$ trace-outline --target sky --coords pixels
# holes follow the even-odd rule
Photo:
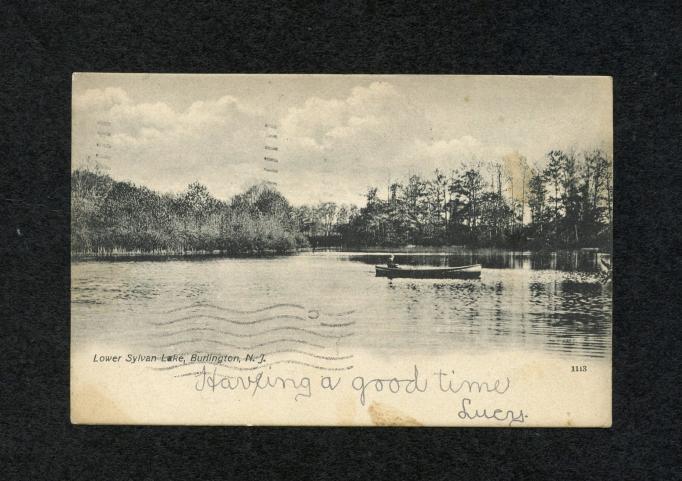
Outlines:
[[[114,179],[130,181],[163,192],[182,192],[191,182],[202,182],[215,197],[227,200],[257,182],[272,181],[294,206],[329,201],[362,205],[369,186],[376,186],[385,197],[389,181],[404,180],[410,174],[430,175],[436,168],[448,173],[468,163],[508,162],[525,156],[530,166],[543,166],[545,153],[554,149],[592,150],[599,147],[612,156],[612,83],[609,77],[420,76],[406,75],[207,75],[78,73],[73,75],[72,170],[99,162]]]

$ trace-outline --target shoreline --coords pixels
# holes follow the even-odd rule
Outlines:
[[[297,249],[297,250],[282,252],[274,251],[246,252],[238,253],[223,251],[197,251],[181,253],[174,252],[168,253],[149,253],[129,252],[106,254],[94,254],[72,253],[70,255],[71,262],[123,261],[159,261],[170,260],[193,259],[199,260],[203,259],[226,258],[267,258],[293,255],[310,249]]]
[[[444,255],[473,254],[488,251],[503,251],[525,255],[543,254],[548,255],[560,253],[577,253],[585,255],[611,255],[610,251],[594,248],[532,249],[493,247],[441,246],[379,247],[349,247],[309,248],[301,248],[282,252],[271,250],[244,252],[237,253],[225,251],[206,251],[145,253],[141,252],[121,252],[105,254],[98,254],[70,253],[70,262],[153,261],[182,260],[200,260],[230,258],[263,258],[263,259],[296,255],[303,253],[351,253],[369,255],[387,255],[392,253],[399,255]]]

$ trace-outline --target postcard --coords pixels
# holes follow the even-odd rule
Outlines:
[[[74,424],[529,427],[609,427],[611,423],[613,155],[612,82],[610,77],[402,75],[239,75],[74,73],[73,77],[71,197],[71,420]]]

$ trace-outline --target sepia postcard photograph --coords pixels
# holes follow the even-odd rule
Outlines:
[[[74,73],[72,79],[70,420],[75,424],[330,426],[611,427],[612,349],[613,102],[611,77],[400,75],[149,74]]]

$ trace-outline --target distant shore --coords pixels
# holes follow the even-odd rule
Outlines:
[[[532,249],[497,247],[481,246],[477,247],[461,246],[420,246],[409,246],[392,247],[380,246],[356,246],[309,248],[300,248],[282,252],[273,250],[244,252],[212,251],[164,252],[118,252],[93,254],[95,253],[71,253],[71,261],[79,262],[100,261],[154,261],[191,259],[196,260],[222,258],[266,258],[295,255],[308,252],[312,253],[316,252],[363,253],[370,255],[388,254],[419,255],[455,255],[459,253],[471,253],[477,251],[505,251],[513,253],[547,254],[561,252],[579,252],[587,254],[591,253],[603,255],[611,253],[607,250],[599,248],[548,249]]]
[[[194,181],[182,193],[160,193],[143,186],[115,180],[100,171],[79,170],[72,172],[71,247],[77,259],[117,259],[209,257],[216,256],[241,257],[284,255],[304,249],[340,246],[345,250],[381,246],[380,250],[398,252],[416,248],[428,250],[457,245],[473,248],[494,247],[519,251],[551,252],[557,249],[609,249],[612,244],[611,160],[599,149],[582,153],[554,151],[547,153],[547,168],[540,171],[523,164],[522,184],[513,195],[513,180],[503,181],[502,164],[488,173],[477,164],[462,172],[452,172],[448,175],[437,169],[428,177],[413,175],[391,184],[388,197],[379,196],[377,187],[368,188],[365,206],[338,204],[332,201],[295,207],[271,184],[256,184],[227,201],[213,197],[204,185]],[[492,171],[492,183],[485,182]]]
[[[313,249],[298,249],[283,252],[272,250],[247,252],[209,251],[175,252],[151,252],[147,253],[137,252],[123,252],[100,254],[71,253],[71,261],[83,262],[92,261],[137,261],[160,260],[189,259],[233,258],[264,258],[295,254],[300,252],[311,251]]]

